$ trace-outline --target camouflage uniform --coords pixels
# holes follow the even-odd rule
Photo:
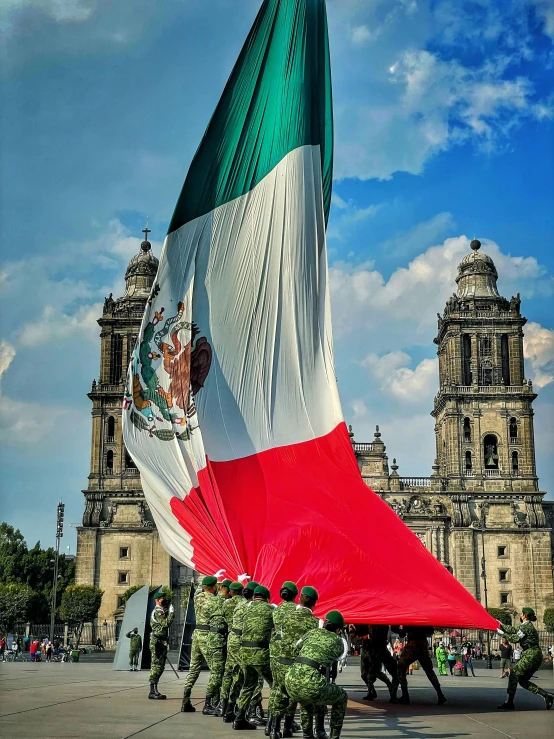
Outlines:
[[[440,704],[446,700],[442,692],[440,684],[434,671],[432,661],[429,655],[429,648],[427,638],[428,635],[432,635],[433,631],[432,627],[424,627],[410,626],[405,630],[397,629],[401,636],[407,633],[407,642],[399,656],[397,666],[397,678],[402,690],[401,702],[409,703],[409,696],[407,684],[407,672],[410,666],[413,662],[418,661],[436,691]]]
[[[247,601],[241,596],[235,596],[225,601],[223,607],[223,617],[227,627],[227,642],[225,666],[220,693],[221,700],[227,700],[230,698],[234,672],[235,668],[238,668],[238,650],[240,647],[240,638],[233,630],[233,620],[235,612],[243,603],[246,608]],[[235,627],[238,631],[240,628]]]
[[[302,708],[301,721],[303,730],[308,736],[312,734],[313,718],[316,710],[323,709],[328,705],[332,706],[330,723],[331,739],[339,738],[347,706],[347,695],[343,688],[329,682],[328,677],[332,664],[342,657],[344,649],[344,643],[340,636],[325,629],[315,629],[309,631],[303,639],[297,661],[289,669],[285,678],[285,688],[291,700],[300,703]],[[314,665],[298,662],[302,659],[309,659],[321,666],[318,670]]]
[[[244,676],[240,661],[243,622],[247,607],[251,601],[243,597],[238,599],[239,603],[234,609],[231,627],[227,643],[227,654],[226,673],[228,664],[231,675],[231,686],[229,690],[229,701],[233,703],[237,701],[244,683]],[[258,705],[262,700],[263,677],[259,682],[252,699],[253,704]]]
[[[358,627],[357,634],[362,632],[361,658],[361,676],[368,688],[367,698],[372,699],[377,697],[374,684],[377,679],[385,683],[391,695],[396,692],[397,680],[397,664],[387,648],[387,640],[389,628],[387,625],[368,625],[365,630]],[[383,664],[393,678],[391,682],[381,668]],[[362,634],[367,629],[367,636]]]
[[[530,692],[541,696],[546,699],[550,694],[537,686],[529,680],[542,664],[543,660],[543,655],[539,645],[538,635],[534,626],[529,620],[515,627],[506,625],[501,626],[508,641],[512,643],[519,643],[522,650],[522,657],[511,669],[509,674],[507,691],[509,701],[513,701],[518,684]]]
[[[190,699],[191,692],[199,676],[204,659],[211,673],[206,689],[206,696],[211,698],[214,702],[218,702],[224,667],[224,652],[226,628],[223,612],[224,599],[206,591],[200,591],[195,595],[194,602],[196,625],[193,635],[189,673],[184,684],[183,702]]]
[[[157,684],[164,671],[166,658],[168,649],[169,631],[169,627],[173,619],[174,615],[173,611],[167,611],[160,605],[156,605],[153,609],[150,622],[151,630],[150,640],[151,662],[151,666],[149,680],[150,684]]]
[[[140,653],[142,650],[142,637],[137,633],[132,630],[126,634],[126,637],[130,639],[129,660],[130,667],[134,669],[138,669],[139,657]]]
[[[266,680],[271,687],[272,683],[272,676],[270,668],[269,646],[273,622],[273,608],[266,600],[254,600],[247,605],[242,624],[242,636],[240,654],[240,663],[243,674],[244,682],[237,703],[240,710],[246,710],[251,702],[255,705],[255,697],[260,685],[260,680]]]
[[[309,608],[285,601],[275,610],[273,616],[275,631],[270,644],[270,657],[273,680],[269,702],[269,709],[274,717],[281,719],[284,715],[293,716],[296,709],[296,702],[291,700],[286,690],[285,683],[286,676],[298,653],[297,643],[309,631],[318,628],[319,624],[318,620]]]

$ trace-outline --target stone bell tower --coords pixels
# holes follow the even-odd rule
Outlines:
[[[480,250],[481,243],[475,239],[470,245],[472,252],[463,258],[458,268],[457,293],[448,300],[443,316],[439,316],[438,325],[439,388],[432,414],[436,421],[436,454],[440,476],[464,490],[530,492],[539,491],[536,473],[532,402],[536,397],[530,381],[524,380],[523,329],[527,319],[521,315],[519,295],[508,300],[500,295],[497,288],[498,275],[492,259]]]

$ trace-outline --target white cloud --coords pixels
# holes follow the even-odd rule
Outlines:
[[[524,357],[529,360],[531,366],[533,382],[539,388],[543,387],[554,381],[554,330],[546,328],[535,322],[529,322],[524,329]]]
[[[361,25],[350,29],[351,37],[354,44],[363,44],[371,38],[371,35],[367,26],[365,25]]]
[[[553,0],[531,0],[532,4],[535,6],[538,17],[544,22],[544,33],[554,40],[554,4]]]
[[[371,377],[377,381],[381,390],[397,400],[414,404],[426,404],[430,406],[431,401],[438,384],[438,360],[429,358],[423,359],[413,370],[408,366],[411,362],[411,358],[407,353],[398,350],[383,355],[369,354],[362,362],[363,366],[367,368]]]
[[[350,406],[354,414],[354,420],[359,418],[363,418],[367,413],[367,408],[363,400],[358,398],[359,399],[354,399],[350,402]]]
[[[86,21],[92,16],[96,9],[97,5],[97,0],[3,0],[3,15],[9,19],[20,12],[31,9],[40,11],[45,15],[60,23],[77,23]]]
[[[0,343],[0,380],[7,370],[15,357],[16,351],[14,347],[6,341],[2,340]]]
[[[78,334],[80,338],[97,339],[99,332],[97,321],[102,312],[102,303],[96,303],[89,306],[83,306],[74,313],[70,315],[58,312],[53,306],[46,306],[40,319],[27,324],[22,329],[20,335],[20,342],[22,346],[34,347],[45,343],[63,340],[74,334]]]

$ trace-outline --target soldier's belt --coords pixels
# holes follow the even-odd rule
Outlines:
[[[279,663],[283,665],[292,665],[297,661],[293,658],[277,657],[279,658],[276,658]]]
[[[265,641],[242,641],[241,644],[242,647],[263,648],[265,648],[264,649],[269,647],[269,642]]]
[[[240,629],[235,628],[231,628],[230,631],[235,634],[239,636],[242,636],[242,630]]]
[[[295,659],[295,663],[305,664],[314,668],[323,675],[327,677],[329,676],[329,667],[325,666],[318,662],[309,658],[300,656]]]
[[[194,630],[210,631],[211,629],[212,628],[208,625],[196,625]]]

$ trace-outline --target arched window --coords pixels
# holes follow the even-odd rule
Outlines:
[[[109,450],[106,455],[106,472],[107,474],[111,474],[113,473],[114,461],[114,454],[112,450]]]
[[[485,469],[498,469],[498,446],[497,437],[493,434],[489,434],[484,437],[483,446]]]
[[[126,449],[125,454],[125,469],[129,470],[131,469],[132,470],[137,469],[134,461]]]
[[[107,420],[106,427],[106,432],[107,442],[113,442],[115,435],[115,420],[113,416],[109,416]]]
[[[465,419],[464,417],[464,427],[463,425],[464,440],[466,442],[471,442],[471,427],[470,420],[467,416]]]
[[[472,455],[470,451],[466,451],[465,456],[465,467],[466,471],[472,471]]]
[[[519,472],[519,461],[518,452],[513,450],[512,455],[512,471],[514,474],[518,472]]]
[[[513,441],[517,440],[518,436],[518,427],[517,420],[514,416],[510,420],[510,437]]]

